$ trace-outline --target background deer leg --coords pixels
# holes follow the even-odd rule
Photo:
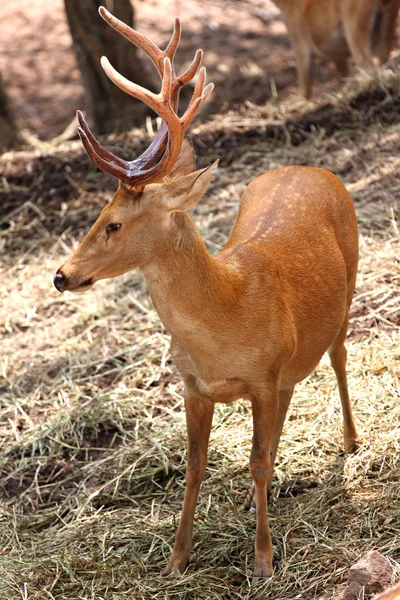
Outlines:
[[[296,56],[297,72],[298,72],[299,84],[302,95],[307,99],[311,97],[311,57],[312,55],[311,48],[307,40],[296,34],[292,41],[293,41],[293,45]]]
[[[190,554],[192,542],[193,520],[200,486],[204,477],[207,461],[208,444],[214,408],[214,404],[210,401],[187,394],[185,398],[185,404],[188,440],[188,451],[186,473],[186,485],[182,513],[171,556],[166,567],[162,571],[163,577],[172,573],[181,574],[185,570]]]
[[[376,17],[377,29],[374,33],[373,49],[378,57],[381,64],[383,64],[388,61],[396,29],[397,19],[397,14],[399,10],[400,2],[399,0],[393,0],[386,6],[382,6],[379,13]]]
[[[359,446],[358,437],[353,417],[348,388],[346,371],[347,351],[345,345],[345,341],[347,332],[348,320],[348,312],[343,325],[338,336],[330,348],[329,353],[331,364],[335,372],[339,389],[344,421],[344,445],[346,453],[352,453],[356,451]]]
[[[278,409],[278,386],[271,385],[262,396],[257,397],[252,399],[253,425],[253,442],[250,461],[250,466],[255,488],[256,515],[255,567],[253,577],[253,584],[261,578],[269,577],[273,574],[272,559],[273,554],[268,521],[267,492],[268,475],[271,461],[270,454],[272,433],[275,427]]]
[[[370,73],[374,68],[371,45],[371,23],[373,15],[374,7],[372,2],[365,2],[365,0],[361,0],[355,7],[353,3],[343,3],[342,14],[342,21],[346,39],[351,53],[358,67]]]
[[[291,9],[286,11],[283,5],[281,8],[284,20],[295,55],[296,59],[296,64],[299,82],[299,86],[302,94],[305,98],[309,98],[311,94],[311,62],[312,52],[308,37],[299,14],[297,10],[292,13]]]
[[[293,23],[289,15],[284,15],[290,39],[295,53],[297,70],[300,90],[303,96],[308,99],[311,94],[311,68],[312,50],[306,32],[302,26],[301,22],[296,19]]]

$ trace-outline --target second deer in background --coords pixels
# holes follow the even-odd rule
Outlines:
[[[358,67],[367,72],[374,71],[373,55],[378,56],[381,65],[388,60],[394,37],[397,17],[400,6],[400,0],[272,0],[281,11],[296,55],[299,82],[302,94],[308,99],[311,94],[311,63],[313,51],[324,58],[334,61],[341,76],[345,76],[347,72],[347,58],[352,56]]]

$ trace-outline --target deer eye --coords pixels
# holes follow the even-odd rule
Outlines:
[[[106,231],[109,232],[117,231],[121,226],[121,224],[117,223],[109,223],[106,227]]]

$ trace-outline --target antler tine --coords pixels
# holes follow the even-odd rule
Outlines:
[[[206,70],[203,66],[200,70],[198,79],[196,83],[194,91],[189,105],[202,95],[203,91],[206,74]]]
[[[176,113],[178,108],[179,102],[179,95],[181,88],[185,86],[195,75],[202,61],[203,53],[200,49],[196,51],[196,54],[191,64],[187,70],[180,76],[176,77],[173,64],[172,65],[172,72],[173,74],[171,88],[171,105]]]
[[[99,13],[104,20],[113,28],[127,39],[145,52],[156,66],[161,78],[163,77],[163,64],[164,58],[170,58],[172,65],[181,35],[181,26],[179,18],[175,18],[173,33],[169,42],[164,52],[148,38],[127,25],[109,12],[104,6],[99,7]],[[197,50],[194,60],[188,69],[180,76],[175,78],[174,68],[172,68],[173,78],[173,84],[172,95],[174,102],[174,108],[177,108],[179,93],[180,89],[193,78],[201,63],[203,54],[202,50]]]
[[[112,27],[132,43],[144,51],[149,57],[157,68],[161,78],[163,75],[163,61],[166,56],[172,61],[175,55],[176,50],[180,40],[180,36],[181,28],[179,18],[175,19],[174,29],[170,40],[165,51],[163,51],[146,36],[139,33],[110,13],[104,6],[99,7],[99,13],[104,20]]]
[[[114,163],[119,166],[124,168],[127,173],[140,169],[153,166],[159,160],[166,148],[168,139],[168,126],[163,122],[160,127],[156,136],[149,147],[138,157],[131,161],[127,161],[117,156],[102,146],[95,138],[81,112],[77,110],[77,115],[79,124],[86,136],[94,153],[98,154],[102,158],[109,163]],[[89,156],[93,161],[93,155],[88,152]]]
[[[116,71],[107,58],[104,55],[101,59],[101,64],[108,77],[123,91],[141,100],[151,108],[163,119],[168,123],[171,119],[171,109],[168,105],[168,101],[171,91],[171,81],[172,69],[170,60],[167,57],[164,62],[164,76],[162,84],[162,89],[160,94],[156,94],[129,80]]]
[[[192,79],[196,73],[202,61],[203,55],[203,51],[200,49],[198,49],[192,62],[188,69],[176,79],[177,83],[179,80],[181,87],[182,87]]]
[[[117,156],[110,151],[103,147],[96,139],[90,129],[81,111],[77,110],[77,116],[80,127],[83,131],[88,139],[93,149],[100,157],[104,159],[108,162],[113,162],[118,165],[125,168],[128,166],[128,162]]]
[[[162,84],[161,91],[159,95],[159,99],[161,104],[165,101],[169,102],[171,97],[172,70],[173,69],[171,60],[168,57],[164,59],[164,64]]]
[[[102,57],[101,62],[104,70],[109,78],[125,92],[141,100],[156,112],[167,124],[171,135],[171,127],[179,126],[184,129],[190,124],[199,108],[209,96],[213,89],[213,84],[210,84],[203,90],[206,71],[204,67],[200,70],[200,75],[188,108],[181,119],[177,116],[170,103],[171,92],[172,67],[169,58],[164,58],[164,74],[161,92],[156,94],[128,80],[117,71],[112,66],[106,57]]]
[[[172,64],[173,82],[172,96],[174,100],[174,104],[178,105],[178,100],[180,88],[193,78],[201,63],[203,54],[202,50],[197,50],[194,60],[188,69],[180,76],[176,78],[174,70],[173,61],[181,36],[181,26],[179,18],[175,18],[173,33],[169,42],[165,50],[162,50],[147,37],[133,29],[113,15],[105,8],[101,6],[99,12],[102,18],[119,33],[146,53],[155,65],[162,79],[163,75],[163,64],[164,58],[169,58]]]
[[[182,123],[183,129],[185,130],[194,118],[198,111],[206,100],[207,100],[214,88],[214,84],[212,83],[209,84],[203,89],[206,76],[206,70],[204,66],[200,70],[199,76],[191,99],[187,109],[184,114],[180,119]]]
[[[163,52],[163,56],[161,60],[160,65],[161,69],[159,69],[160,75],[162,75],[162,61],[166,56],[170,59],[172,63],[175,56],[176,50],[179,44],[181,35],[181,27],[180,20],[177,16],[175,19],[173,32],[171,38],[171,39],[166,48]]]
[[[126,169],[122,166],[108,161],[97,153],[85,131],[80,127],[78,127],[77,131],[87,153],[95,165],[100,169],[122,180],[126,175]]]
[[[168,128],[165,122],[163,120],[150,146],[137,158],[129,162],[129,171],[131,173],[137,169],[142,169],[152,167],[162,156],[167,146],[168,138]]]
[[[208,98],[214,88],[214,86],[211,82],[204,90],[201,96],[189,104],[189,105],[183,116],[181,118],[182,126],[185,131],[189,125],[193,120],[199,110],[203,104]]]

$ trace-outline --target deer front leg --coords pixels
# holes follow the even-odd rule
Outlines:
[[[311,49],[307,40],[297,38],[293,42],[294,49],[296,53],[296,59],[300,90],[305,99],[309,99],[311,96]]]
[[[276,424],[278,405],[278,385],[270,384],[263,393],[252,398],[253,426],[253,442],[250,461],[250,466],[255,488],[256,518],[255,568],[252,582],[255,583],[261,578],[269,577],[273,575],[272,558],[273,553],[268,522],[267,489],[268,476],[271,462],[270,454],[272,434]]]
[[[194,514],[200,486],[204,477],[207,461],[207,452],[214,408],[214,404],[206,399],[201,399],[188,393],[185,396],[185,404],[188,440],[188,451],[186,473],[186,486],[182,513],[171,556],[166,567],[162,571],[163,577],[172,573],[179,574],[183,573],[189,560],[191,550]]]

